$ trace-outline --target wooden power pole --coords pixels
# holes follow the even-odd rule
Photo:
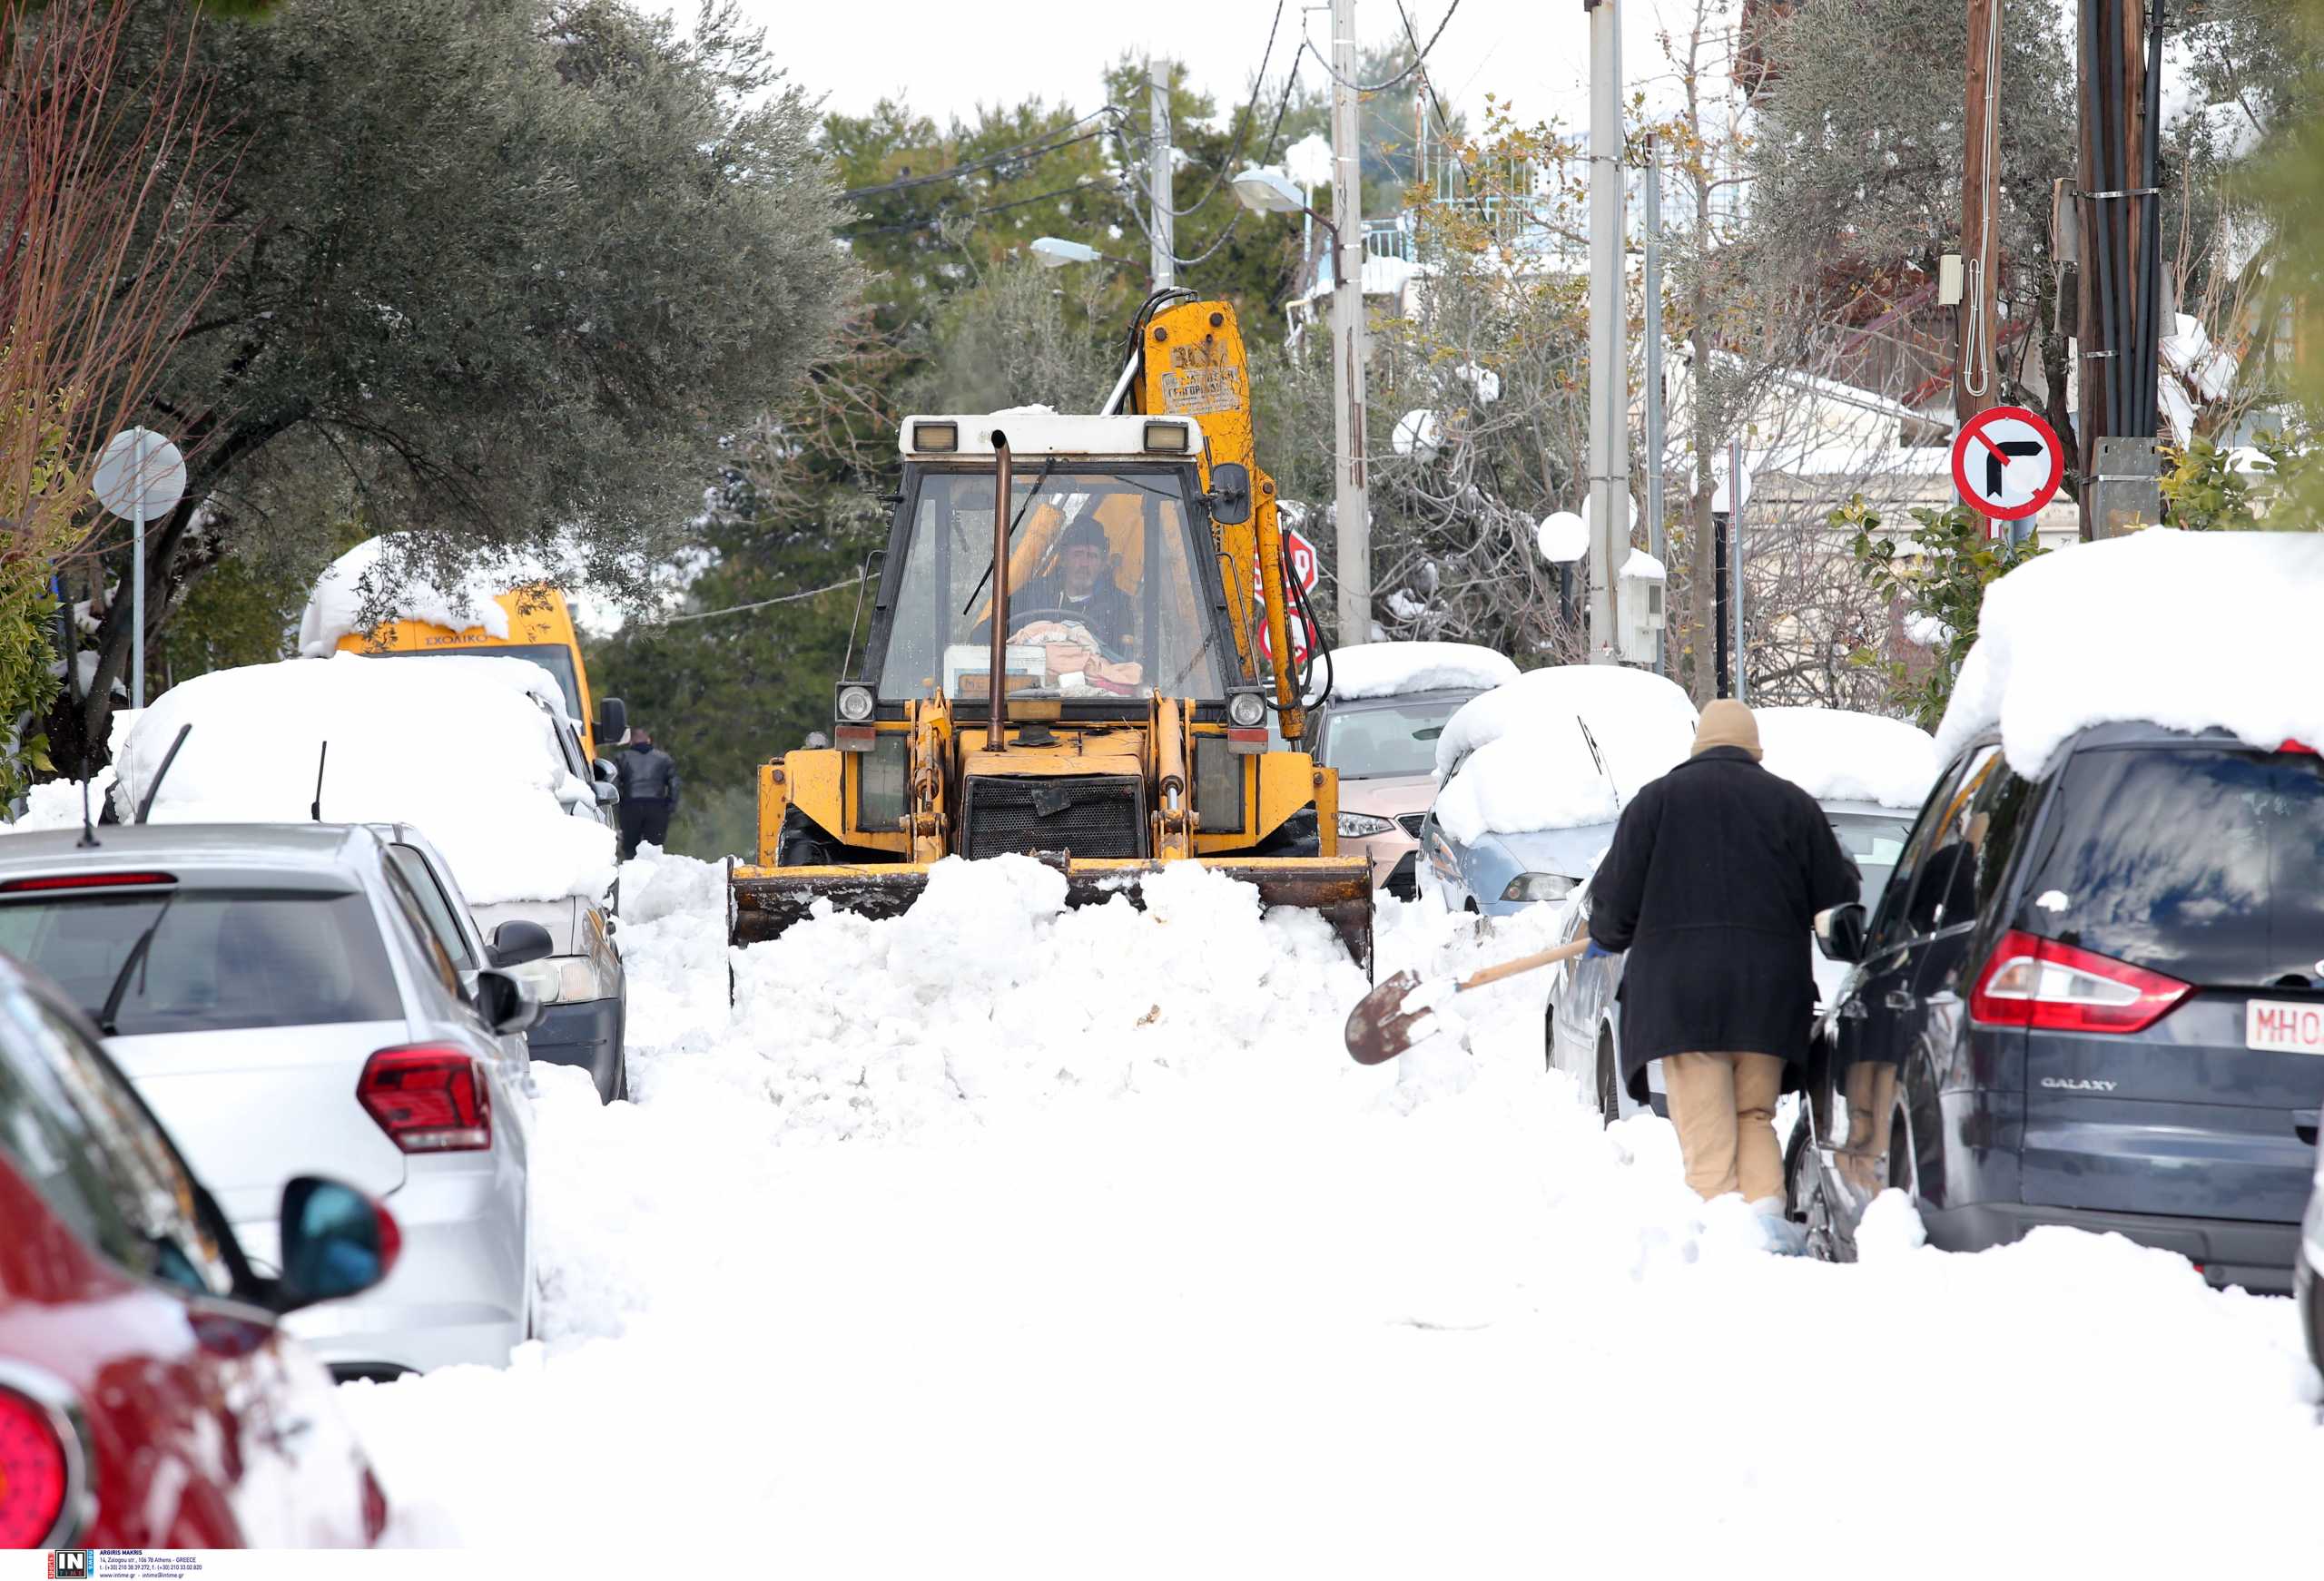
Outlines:
[[[2156,388],[2162,301],[2160,259],[2156,81],[2145,0],[2078,0],[2079,126],[2077,272],[2080,278],[2077,439],[2083,536],[2104,537],[2160,519]]]
[[[1957,417],[1963,423],[1998,400],[1995,332],[1998,312],[1998,231],[1999,61],[1998,0],[1968,0],[1965,109],[1965,155],[1962,216],[1963,294],[1958,314],[1958,349],[1955,395]]]

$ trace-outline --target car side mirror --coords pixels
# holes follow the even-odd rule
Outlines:
[[[544,958],[555,953],[554,939],[545,927],[534,921],[516,919],[503,922],[494,929],[489,945],[490,964],[497,967],[508,967]]]
[[[618,784],[618,768],[610,759],[601,756],[592,760],[592,776],[595,782],[601,784]]]
[[[529,1030],[540,1020],[541,1006],[532,991],[516,977],[502,970],[487,968],[478,974],[474,993],[476,1007],[487,1025],[496,1035],[507,1036]]]
[[[611,807],[618,804],[622,799],[619,790],[615,784],[600,780],[596,782],[593,787],[596,802],[601,807]]]
[[[280,1219],[281,1276],[276,1283],[274,1307],[283,1312],[361,1293],[380,1284],[393,1269],[400,1249],[400,1231],[386,1208],[353,1187],[325,1178],[300,1175],[284,1186]]]
[[[1251,510],[1251,485],[1248,468],[1240,463],[1220,462],[1213,466],[1211,474],[1212,487],[1206,498],[1213,520],[1222,525],[1238,525],[1249,520]]]
[[[1854,902],[1829,908],[1816,918],[1815,934],[1817,947],[1827,957],[1838,962],[1852,964],[1861,960],[1865,953],[1866,914],[1863,904]]]
[[[622,699],[607,697],[597,699],[595,737],[600,747],[618,742],[628,732],[625,704]]]

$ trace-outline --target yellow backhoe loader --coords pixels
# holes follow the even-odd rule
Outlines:
[[[1265,903],[1317,909],[1368,973],[1372,955],[1373,888],[1365,859],[1336,854],[1337,775],[1279,743],[1301,739],[1303,717],[1290,633],[1296,583],[1286,583],[1273,481],[1256,468],[1244,347],[1229,304],[1156,299],[1136,320],[1136,349],[1103,414],[1061,415],[1042,409],[906,418],[901,437],[902,480],[863,652],[835,689],[833,746],[792,751],[759,769],[758,862],[730,870],[729,938],[741,944],[775,938],[822,899],[845,910],[886,917],[909,908],[938,859],[1027,853],[1062,869],[1072,905],[1130,897],[1160,863],[1190,859],[1256,885]]]

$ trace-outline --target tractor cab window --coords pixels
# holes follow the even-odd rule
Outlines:
[[[1010,696],[1091,702],[1165,696],[1217,700],[1224,692],[1212,608],[1204,598],[1194,531],[1179,472],[1069,471],[1028,459],[1016,471],[1003,684]],[[878,684],[883,699],[898,701],[935,696],[980,703],[990,696],[994,482],[990,473],[923,473]]]

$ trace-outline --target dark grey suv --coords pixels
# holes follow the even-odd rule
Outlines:
[[[2111,1232],[2188,1256],[2217,1284],[2289,1291],[2324,1104],[2324,760],[2297,743],[2259,751],[2224,735],[2112,723],[2083,731],[2031,781],[2012,771],[1993,738],[1978,740],[1941,774],[1874,916],[1846,907],[1825,918],[1818,945],[1855,967],[1817,1026],[1808,1083],[1810,1124],[1791,1155],[1791,1196],[1817,1251],[1847,1257],[1863,1209],[1886,1185],[1914,1194],[1935,1245],[1975,1251],[2048,1223]]]

